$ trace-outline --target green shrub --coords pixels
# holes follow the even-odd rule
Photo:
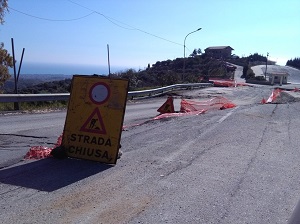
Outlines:
[[[266,81],[265,77],[263,76],[257,76],[256,75],[255,80],[262,81]]]

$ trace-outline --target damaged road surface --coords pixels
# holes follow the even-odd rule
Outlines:
[[[150,111],[148,121],[136,126],[129,125],[141,121],[141,116],[136,120],[125,120],[124,124],[128,127],[123,131],[121,141],[123,154],[115,166],[111,166],[89,161],[70,159],[60,160],[51,158],[18,162],[0,170],[0,219],[2,223],[155,223],[254,223],[286,223],[300,197],[300,156],[299,119],[300,102],[289,102],[278,104],[261,104],[261,99],[270,96],[273,87],[240,87],[231,89],[211,88],[203,90],[194,90],[188,93],[195,100],[221,95],[235,103],[237,108],[221,110],[214,110],[199,115],[153,120],[153,112],[150,105],[155,99],[127,104],[127,111],[133,111],[136,105],[140,110],[144,103]],[[6,138],[25,138],[17,135],[39,136],[40,137],[51,136],[47,139],[35,138],[40,144],[55,143],[64,126],[50,120],[53,124],[53,128],[49,128],[48,134],[35,132],[35,124],[23,131],[1,131],[1,144],[5,145]],[[25,152],[26,143],[16,143],[21,144]],[[12,132],[15,136],[2,135]],[[160,97],[162,103],[168,97]],[[27,145],[31,145],[29,136]],[[9,129],[9,121],[6,124]],[[126,116],[132,118],[131,114]]]
[[[0,133],[0,167],[5,167],[16,163],[23,159],[23,158],[30,148],[32,146],[37,146],[41,145],[46,146],[52,146],[56,142],[58,137],[62,132],[66,113],[56,112],[51,113],[35,114],[30,113],[22,114],[1,114],[0,117],[1,126]]]

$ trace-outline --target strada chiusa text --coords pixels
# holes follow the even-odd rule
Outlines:
[[[69,153],[78,155],[83,156],[94,157],[98,158],[107,159],[109,162],[112,158],[109,155],[108,151],[97,148],[86,146],[87,147],[81,146],[69,146],[68,151]],[[72,142],[81,143],[90,145],[101,146],[110,147],[112,146],[110,138],[104,139],[106,138],[100,137],[92,136],[77,134],[71,134],[70,138],[68,139]]]

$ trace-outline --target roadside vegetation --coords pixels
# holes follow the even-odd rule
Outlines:
[[[133,69],[131,69],[112,74],[113,77],[124,78],[129,79],[130,85],[129,87],[130,91],[155,87],[161,87],[175,84],[180,83],[189,83],[202,82],[206,79],[208,81],[209,77],[229,78],[232,76],[232,72],[229,71],[224,61],[214,59],[206,57],[204,53],[201,55],[194,55],[187,58],[177,58],[174,60],[159,61],[151,66],[150,65],[144,70],[136,71]]]
[[[264,80],[264,77],[256,77],[251,68],[251,64],[261,64],[265,63],[266,58],[256,53],[247,57],[240,58],[236,56],[225,61],[209,57],[204,54],[199,55],[200,50],[195,50],[188,58],[177,58],[173,60],[159,61],[152,65],[148,65],[147,69],[137,71],[133,69],[118,72],[111,74],[111,77],[129,79],[129,91],[135,91],[161,87],[181,83],[186,83],[209,82],[209,78],[229,79],[233,78],[236,67],[228,63],[229,62],[233,64],[243,66],[243,74],[242,78],[249,79]],[[70,92],[71,79],[69,78],[63,80],[47,82],[32,85],[32,82],[22,84],[18,90],[18,93],[23,94],[59,93],[66,93]],[[48,109],[67,108],[67,102],[26,102],[19,105],[22,110],[34,110],[44,108]],[[13,110],[14,106],[13,103],[9,104],[5,103],[6,104],[0,104],[0,110]],[[11,82],[5,87],[5,93],[14,93],[14,87]]]
[[[4,92],[3,91],[2,88],[5,82],[6,81],[10,78],[9,69],[7,68],[12,67],[13,67],[13,58],[4,47],[4,43],[0,43],[0,93]],[[8,1],[6,0],[0,0],[0,25],[4,24],[4,16],[7,11],[8,13]]]
[[[22,112],[29,112],[33,113],[36,112],[40,113],[42,111],[52,111],[63,110],[67,108],[68,104],[68,102],[66,101],[41,101],[37,102],[21,102],[19,103],[19,107]],[[13,111],[15,110],[15,106],[14,103],[0,103],[0,111],[1,111],[5,113],[7,111]]]
[[[141,90],[146,89],[166,86],[183,82],[185,83],[206,82],[210,77],[219,78],[231,78],[233,75],[233,69],[227,65],[225,61],[206,57],[204,53],[201,55],[194,55],[185,59],[185,69],[183,69],[184,65],[184,58],[178,58],[174,60],[159,61],[151,66],[150,65],[144,70],[137,71],[133,69],[118,72],[111,74],[111,77],[129,79],[129,91]],[[18,88],[18,93],[24,94],[29,93],[37,94],[40,93],[67,93],[70,89],[71,79],[64,79],[64,80],[41,83],[32,86],[31,83],[22,83],[22,88]],[[13,93],[14,89],[12,81],[5,89],[5,93]]]

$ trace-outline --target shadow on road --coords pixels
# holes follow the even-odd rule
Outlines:
[[[85,160],[69,159],[60,160],[52,158],[48,158],[46,159],[42,159],[37,161],[14,167],[2,170],[0,170],[0,183],[8,184],[22,187],[35,189],[37,190],[51,192],[71,184],[88,177],[98,173],[110,168],[113,166],[90,161]]]

